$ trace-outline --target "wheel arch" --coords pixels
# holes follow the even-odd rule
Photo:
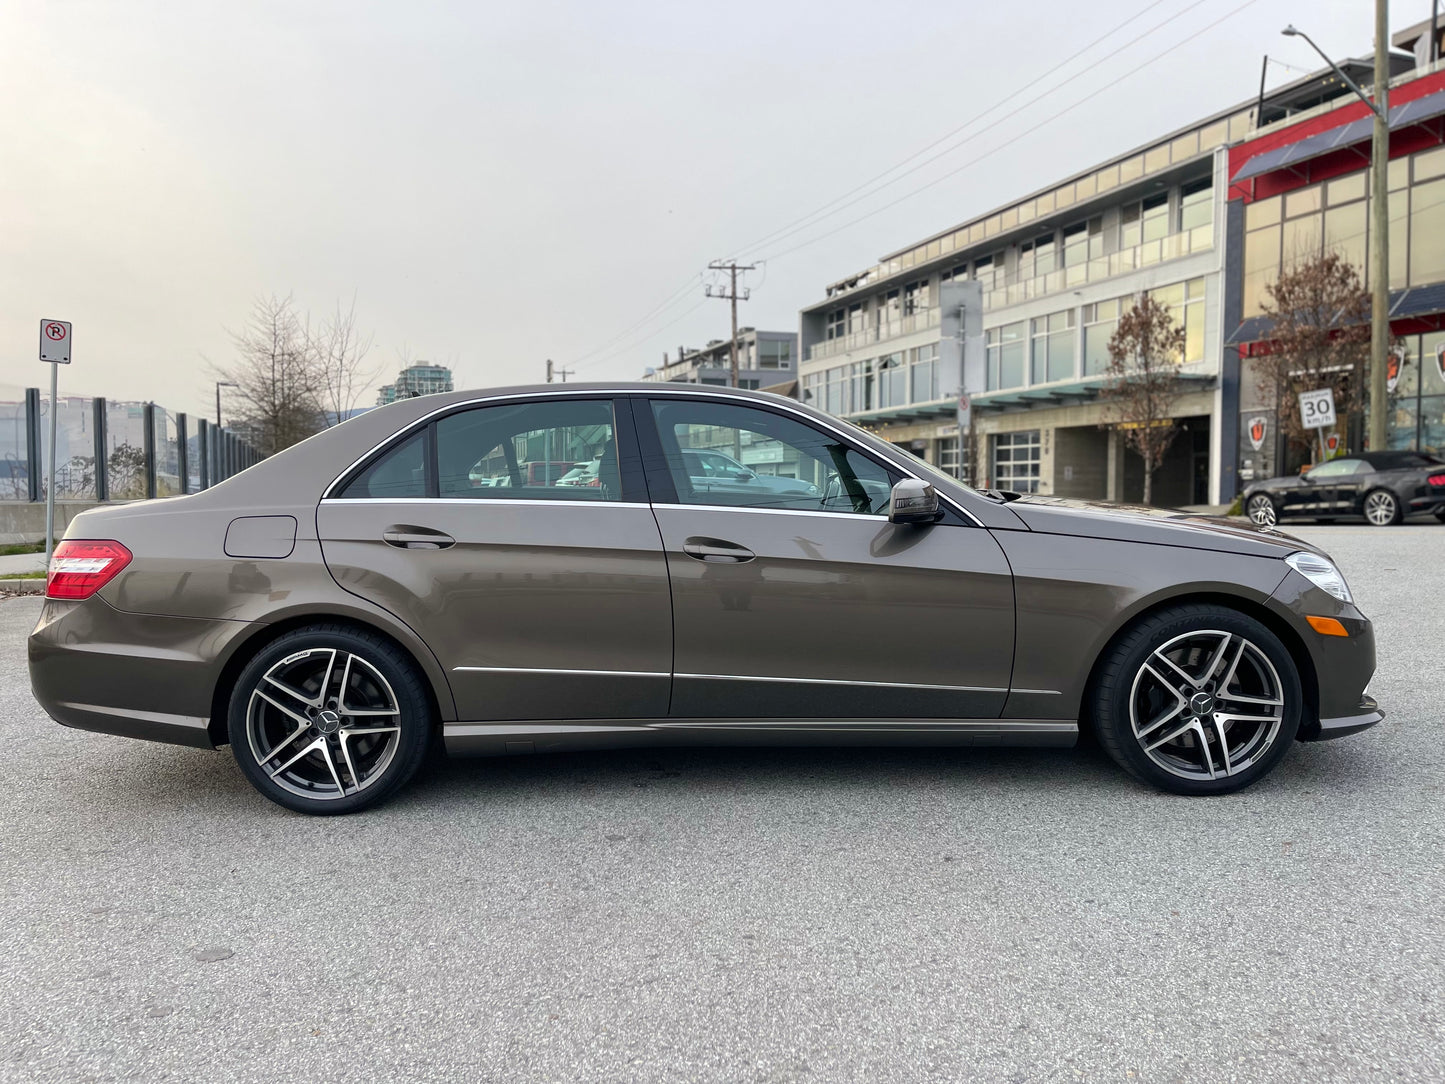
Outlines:
[[[345,611],[312,610],[294,613],[260,625],[235,643],[222,666],[214,687],[207,730],[212,744],[218,747],[228,743],[227,722],[229,702],[236,681],[244,667],[262,650],[290,632],[316,625],[341,625],[384,638],[420,669],[434,717],[441,722],[456,717],[450,690],[438,663],[428,650],[424,657],[421,651],[406,642],[382,622]]]
[[[1163,611],[1189,605],[1214,605],[1235,610],[1258,621],[1276,635],[1289,653],[1298,673],[1304,698],[1301,719],[1301,734],[1319,715],[1319,689],[1315,663],[1299,633],[1284,619],[1263,602],[1244,596],[1217,590],[1204,590],[1177,594],[1152,600],[1125,615],[1095,655],[1084,688],[1080,714],[1081,731],[1094,729],[1093,707],[1098,679],[1104,664],[1119,641],[1140,623]]]

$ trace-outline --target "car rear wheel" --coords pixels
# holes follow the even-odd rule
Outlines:
[[[1245,788],[1267,774],[1284,755],[1298,732],[1302,703],[1301,683],[1294,661],[1278,637],[1261,623],[1237,611],[1214,605],[1189,605],[1154,614],[1127,632],[1111,649],[1095,681],[1094,716],[1101,744],[1113,759],[1134,776],[1163,790],[1190,795],[1222,794]]]
[[[1376,526],[1386,526],[1398,524],[1403,519],[1399,501],[1393,493],[1385,489],[1375,489],[1366,495],[1363,507],[1365,516],[1369,523]]]
[[[344,626],[316,626],[293,631],[263,648],[241,673],[231,695],[228,724],[231,747],[243,773],[262,794],[288,809],[315,814],[353,813],[386,800],[413,776],[426,755],[433,727],[432,713],[421,675],[412,661],[383,637]]]
[[[1256,494],[1249,499],[1246,508],[1248,516],[1252,522],[1259,526],[1274,526],[1278,519],[1278,513],[1273,501],[1265,494]]]

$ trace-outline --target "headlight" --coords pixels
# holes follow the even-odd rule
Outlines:
[[[1353,601],[1351,593],[1342,574],[1330,560],[1316,554],[1307,552],[1297,552],[1285,557],[1286,564],[1337,599],[1349,603]]]

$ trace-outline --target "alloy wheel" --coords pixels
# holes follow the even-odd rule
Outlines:
[[[1266,496],[1258,495],[1250,499],[1248,510],[1249,517],[1256,525],[1264,527],[1273,527],[1277,521],[1277,514],[1273,502]]]
[[[1212,780],[1239,774],[1255,764],[1272,747],[1284,721],[1286,707],[1279,673],[1261,648],[1243,635],[1221,630],[1199,630],[1177,636],[1155,649],[1138,669],[1130,691],[1129,712],[1134,736],[1148,758],[1170,774],[1192,780]]]
[[[1371,524],[1378,526],[1388,526],[1395,522],[1398,512],[1398,502],[1392,494],[1384,490],[1376,490],[1367,496],[1364,507],[1365,516]]]
[[[296,795],[310,799],[333,800],[357,794],[383,777],[396,754],[400,740],[401,716],[396,695],[387,680],[374,665],[361,656],[336,648],[303,649],[276,662],[257,681],[247,706],[246,735],[254,760],[275,784]]]

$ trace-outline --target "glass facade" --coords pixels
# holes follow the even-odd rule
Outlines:
[[[1278,279],[1281,270],[1330,250],[1338,252],[1359,269],[1366,283],[1373,272],[1368,265],[1368,169],[1249,204],[1245,208],[1243,315],[1247,318],[1262,313],[1268,286]],[[1390,165],[1390,284],[1392,289],[1445,281],[1445,146],[1394,159]]]
[[[1425,451],[1445,457],[1445,330],[1403,337],[1401,341],[1407,352],[1396,387],[1390,394],[1389,441],[1391,448]]]

